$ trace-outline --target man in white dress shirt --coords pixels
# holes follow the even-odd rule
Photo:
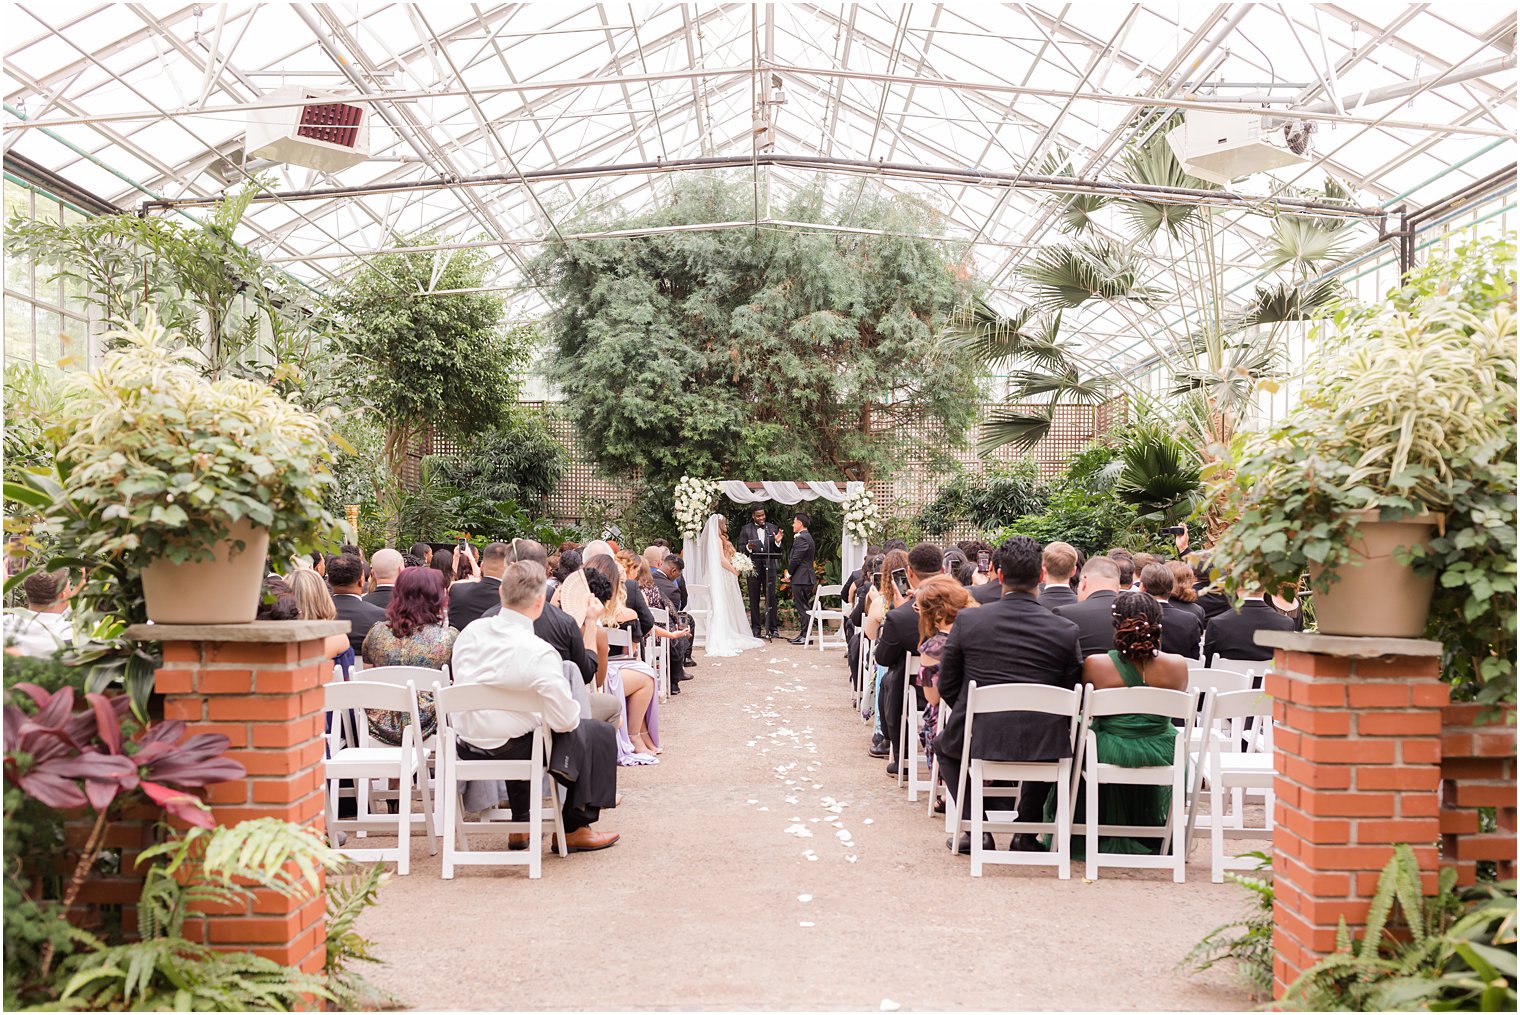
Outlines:
[[[4,649],[11,654],[51,659],[60,649],[73,646],[73,629],[68,600],[85,585],[83,580],[76,586],[70,583],[67,568],[51,572],[36,572],[24,579],[23,586],[27,599],[27,607],[7,611],[4,618]]]
[[[604,849],[618,841],[618,833],[597,833],[592,827],[603,807],[615,806],[617,766],[616,730],[605,722],[581,722],[581,713],[565,679],[562,661],[555,649],[534,634],[533,625],[545,606],[546,575],[541,563],[520,561],[507,565],[501,580],[501,612],[469,624],[454,643],[451,665],[455,684],[476,683],[536,691],[542,701],[538,712],[552,736],[549,770],[563,788],[563,819],[570,852]],[[460,738],[459,751],[462,758],[526,760],[530,755],[536,719],[532,713],[484,710],[460,714],[454,722]],[[515,820],[526,820],[532,788],[524,781],[507,782],[507,795]],[[510,849],[527,848],[528,834],[516,832],[509,837]]]

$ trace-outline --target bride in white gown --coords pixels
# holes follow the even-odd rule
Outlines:
[[[734,656],[744,651],[761,647],[765,643],[749,634],[737,572],[732,562],[734,550],[728,537],[726,519],[718,514],[712,514],[703,530],[702,545],[707,569],[711,600],[705,651],[708,656]]]

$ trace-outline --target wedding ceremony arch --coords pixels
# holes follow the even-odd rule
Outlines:
[[[710,586],[710,569],[717,564],[708,560],[698,534],[712,506],[712,493],[739,504],[773,501],[789,506],[821,499],[836,503],[870,499],[863,482],[855,481],[772,481],[750,482],[737,480],[711,481],[683,479],[677,493],[676,516],[682,528],[683,543],[682,554],[686,564],[685,576],[692,593],[691,605],[695,611],[706,610],[709,604],[706,600]],[[841,523],[841,577],[846,576],[863,564],[866,549],[865,528],[853,524],[848,509]],[[686,494],[692,507],[683,512],[683,491],[691,491]]]

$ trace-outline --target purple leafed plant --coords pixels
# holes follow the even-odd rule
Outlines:
[[[192,825],[210,829],[215,823],[209,810],[188,790],[243,777],[247,771],[241,763],[224,756],[230,741],[222,734],[197,734],[186,738],[182,720],[165,721],[124,735],[123,721],[131,708],[126,695],[85,694],[86,707],[76,711],[74,688],[67,687],[51,693],[31,683],[18,683],[13,690],[27,695],[37,706],[37,713],[29,716],[15,704],[4,707],[4,775],[7,782],[47,806],[65,810],[89,805],[97,819],[60,903],[67,914],[102,849],[109,808],[124,794],[141,793],[171,816]],[[50,943],[43,951],[43,974],[50,967],[54,951]]]

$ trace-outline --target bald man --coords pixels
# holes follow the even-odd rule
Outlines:
[[[384,609],[389,603],[394,585],[403,567],[402,553],[389,547],[376,552],[370,560],[371,569],[376,585],[375,590],[364,597],[366,602]]]

